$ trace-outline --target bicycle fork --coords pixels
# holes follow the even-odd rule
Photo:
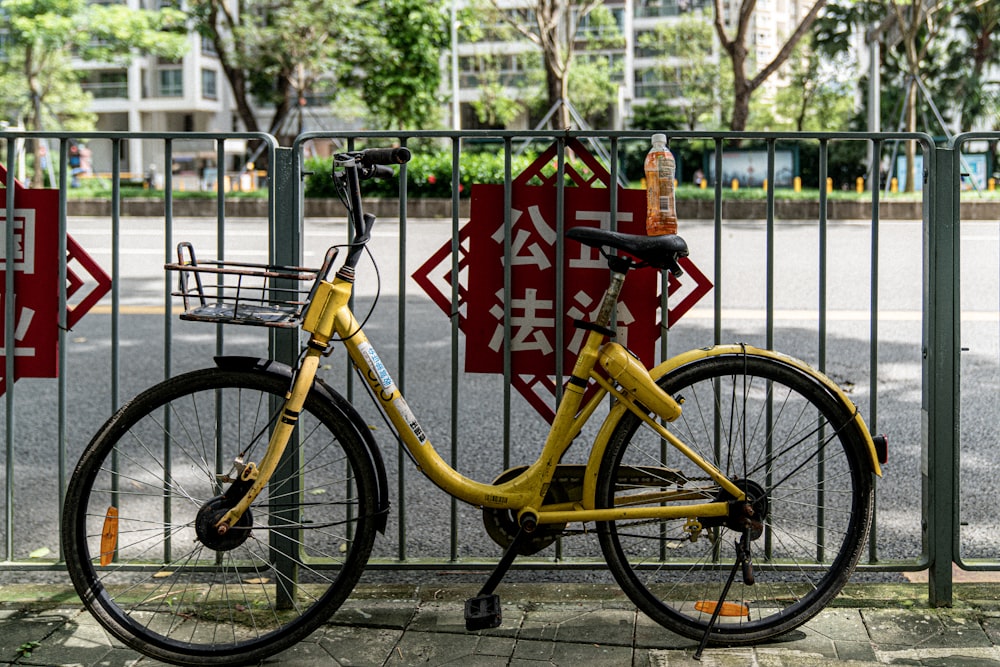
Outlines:
[[[345,271],[345,267],[340,270],[332,283],[324,281],[304,315],[302,329],[310,333],[306,351],[294,374],[293,381],[279,415],[275,421],[265,454],[258,464],[235,461],[240,473],[226,494],[240,498],[214,525],[220,536],[226,534],[241,518],[270,480],[286,448],[316,377],[321,358],[329,348],[335,327],[335,317],[341,303],[346,303],[353,286],[353,271]]]

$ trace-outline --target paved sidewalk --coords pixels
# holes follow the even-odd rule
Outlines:
[[[696,643],[663,630],[637,611],[615,587],[566,584],[503,584],[499,590],[504,603],[504,626],[495,630],[471,633],[464,631],[463,600],[474,591],[472,586],[363,585],[327,625],[304,642],[267,662],[271,665],[309,666],[358,665],[439,665],[482,666],[663,667],[680,665],[788,667],[881,665],[885,664],[970,667],[1000,666],[1000,584],[956,584],[956,605],[950,609],[929,609],[926,603],[926,585],[851,584],[837,602],[808,624],[778,641],[749,648],[708,648],[699,664],[691,658]],[[56,665],[147,666],[159,664],[113,642],[84,609],[70,589],[56,585],[13,584],[0,588],[0,665]]]

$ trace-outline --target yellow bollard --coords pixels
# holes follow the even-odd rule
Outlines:
[[[731,183],[731,187],[734,192],[739,190],[739,183],[738,179],[733,178]]]
[[[762,189],[766,191],[767,189],[768,184],[768,180],[765,178],[764,180],[763,178]]]
[[[793,186],[794,192],[798,193],[801,192],[802,186],[802,181],[801,177],[797,176],[793,178]]]
[[[833,180],[830,176],[826,180],[826,190],[828,194],[833,192]]]
[[[988,179],[988,190],[991,192],[995,191],[996,187],[996,179],[992,177]]]
[[[700,183],[699,185],[700,189],[707,189],[707,179],[703,178]]]
[[[890,192],[893,193],[898,193],[898,179],[894,177],[893,177],[890,182]]]
[[[865,189],[864,178],[859,176],[856,180],[856,192],[859,194],[864,193]]]

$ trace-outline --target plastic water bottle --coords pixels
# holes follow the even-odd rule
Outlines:
[[[645,160],[644,167],[647,191],[647,216],[646,225],[647,235],[677,234],[677,221],[674,190],[675,168],[675,159],[666,144],[666,135],[655,133],[652,137],[652,146]]]

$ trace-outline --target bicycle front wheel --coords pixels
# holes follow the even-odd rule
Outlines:
[[[714,643],[746,644],[777,636],[799,626],[820,611],[842,589],[857,562],[870,525],[872,508],[873,468],[863,436],[851,411],[805,371],[768,357],[736,354],[703,358],[661,377],[659,384],[684,406],[681,417],[667,428],[744,490],[753,508],[752,528],[733,520],[694,516],[673,520],[625,521],[598,525],[603,553],[618,583],[639,608],[664,627],[689,638],[702,639],[714,612],[719,614],[709,640]],[[625,413],[611,436],[598,481],[598,503],[606,507],[648,504],[651,495],[659,502],[700,503],[733,500],[707,474],[665,442],[631,413]],[[736,565],[741,542],[751,564],[750,578]],[[722,594],[731,575],[736,575],[727,595]]]
[[[296,431],[298,446],[291,442],[270,482],[235,526],[221,536],[213,526],[225,510],[220,496],[239,472],[233,460],[259,461],[266,448],[271,424],[280,410],[289,383],[281,377],[249,371],[206,369],[175,377],[142,393],[113,416],[87,446],[67,489],[62,531],[67,567],[81,599],[100,622],[119,640],[150,657],[179,664],[241,664],[260,660],[295,643],[317,628],[346,598],[360,576],[372,548],[378,509],[376,473],[356,429],[345,415],[313,392],[305,403]]]

